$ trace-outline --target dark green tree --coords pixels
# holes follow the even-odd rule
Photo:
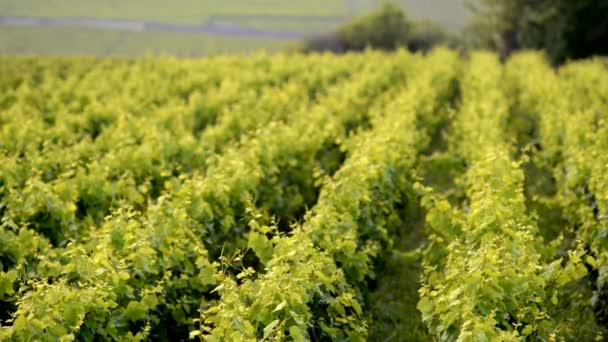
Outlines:
[[[415,21],[408,18],[400,6],[390,3],[386,3],[377,10],[364,16],[356,18],[342,25],[334,32],[309,38],[304,41],[302,51],[325,51],[329,50],[335,52],[358,51],[368,48],[387,50],[392,50],[402,47],[407,48],[411,51],[427,51],[438,45],[445,45],[456,47],[458,43],[455,37],[447,32],[441,25],[429,20]]]
[[[517,49],[544,49],[555,64],[570,59],[584,58],[594,55],[608,55],[608,0],[512,0],[508,1],[498,0],[470,0],[467,4],[473,15],[472,21],[465,31],[465,39],[469,46],[475,48],[487,48],[499,51],[504,58]]]
[[[338,34],[344,43],[347,50],[361,50],[369,47],[388,50],[392,50],[407,44],[408,33],[411,25],[401,8],[394,4],[386,3],[379,10],[351,22],[343,26],[338,30]]]
[[[559,11],[556,15],[559,25],[557,35],[552,39],[561,43],[553,47],[549,52],[559,60],[583,58],[593,55],[608,55],[608,0],[581,0],[571,1],[561,0]]]

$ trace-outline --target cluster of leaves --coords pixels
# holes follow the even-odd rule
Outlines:
[[[594,330],[597,334],[606,334],[606,277],[607,230],[606,225],[606,172],[608,165],[604,152],[606,147],[606,112],[608,105],[604,95],[608,89],[607,72],[600,61],[592,60],[568,64],[561,69],[558,74],[549,68],[539,53],[528,53],[516,56],[507,66],[507,70],[520,89],[519,103],[537,122],[537,134],[535,163],[548,170],[555,183],[551,192],[538,194],[532,199],[546,207],[559,212],[563,222],[560,234],[564,238],[562,242],[561,255],[569,249],[581,255],[589,272],[583,281],[561,294],[572,303],[567,309],[574,325],[578,327],[572,335],[578,337],[586,330],[590,336]]]
[[[295,226],[290,235],[275,235],[269,227],[256,227],[257,232],[250,234],[249,245],[265,264],[265,271],[254,277],[244,277],[239,280],[228,278],[221,284],[221,298],[217,305],[203,312],[201,319],[201,339],[218,340],[227,335],[236,340],[274,339],[281,340],[288,337],[297,340],[332,338],[337,339],[362,340],[367,336],[360,302],[368,281],[374,278],[374,262],[391,251],[392,238],[399,226],[408,224],[400,208],[407,205],[410,180],[408,175],[419,150],[428,141],[416,127],[420,116],[430,116],[443,107],[453,89],[451,82],[456,74],[457,55],[450,52],[438,51],[425,63],[418,61],[415,65],[425,72],[412,74],[405,89],[395,93],[393,99],[378,109],[372,118],[372,129],[356,136],[347,143],[348,157],[336,174],[325,180],[317,203],[306,216],[303,224]]]
[[[378,96],[402,80],[408,57],[404,54],[388,56],[373,52],[339,58],[326,55],[305,56],[295,63],[284,56],[259,56],[248,61],[220,58],[202,61],[144,60],[134,63],[117,60],[97,62],[116,74],[104,75],[93,61],[68,60],[49,63],[64,67],[66,76],[53,68],[40,67],[19,79],[8,79],[2,115],[2,223],[1,276],[3,312],[2,336],[18,339],[134,339],[180,337],[195,329],[193,318],[217,296],[212,287],[225,276],[218,269],[223,244],[234,252],[248,232],[246,207],[255,206],[286,221],[295,218],[316,200],[319,178],[334,172],[342,157],[339,148],[350,132],[367,122],[368,109]],[[18,68],[37,66],[36,60],[10,60]],[[376,66],[366,61],[387,57],[391,62]],[[351,78],[351,72],[360,66],[364,71]],[[245,263],[257,267],[259,261],[246,259]],[[200,76],[187,78],[187,69]],[[251,75],[241,73],[241,69],[250,70]]]
[[[580,124],[562,122],[573,109],[592,102],[581,93],[577,93],[578,100],[558,95],[570,86],[574,92],[580,92],[583,87],[567,77],[568,70],[563,70],[562,81],[558,79],[543,60],[525,55],[515,57],[505,72],[495,56],[477,53],[472,55],[468,68],[461,79],[462,103],[452,128],[449,152],[468,167],[456,182],[466,190],[458,208],[432,189],[419,187],[424,197],[423,204],[428,210],[427,221],[431,242],[425,252],[425,268],[419,308],[432,333],[444,340],[513,340],[532,339],[553,340],[559,336],[602,338],[602,330],[584,330],[594,326],[593,315],[589,318],[584,297],[585,291],[573,291],[570,287],[597,272],[602,273],[603,260],[598,250],[604,242],[598,234],[589,239],[579,234],[567,245],[563,235],[546,245],[540,235],[535,215],[529,215],[524,191],[524,171],[522,164],[528,162],[525,155],[521,161],[515,161],[515,140],[508,128],[512,124],[514,105],[520,110],[527,111],[539,126],[542,146],[548,145],[544,157],[555,162],[556,169],[571,173],[574,169],[566,163],[569,147],[559,146],[569,135],[558,130],[578,129],[578,133],[602,131],[588,126],[581,130],[580,121],[589,123],[585,115],[578,114],[570,119]],[[583,165],[595,165],[578,149],[570,158],[577,158]],[[515,105],[508,100],[505,90],[519,88]],[[584,77],[583,64],[571,65],[575,77]],[[596,221],[589,225],[592,231],[601,233],[603,224]],[[577,178],[557,176],[559,185]],[[558,198],[561,207],[572,207],[564,198]],[[577,201],[585,199],[580,193],[571,198]],[[607,170],[605,161],[600,161],[599,169]],[[592,94],[600,92],[595,88],[587,91]],[[582,143],[580,134],[576,142]],[[593,135],[601,142],[602,137]]]
[[[424,206],[429,243],[421,248],[424,269],[418,307],[430,332],[442,340],[509,340],[605,337],[608,303],[608,171],[607,70],[596,60],[570,64],[556,72],[536,53],[521,54],[504,65],[492,54],[476,53],[464,64],[454,51],[436,50],[424,57],[399,51],[391,55],[367,50],[364,54],[255,57],[248,59],[221,57],[203,60],[147,59],[4,59],[0,88],[0,340],[147,340],[151,339],[254,340],[365,340],[367,332],[365,297],[377,279],[376,268],[393,253],[393,237],[413,227],[412,207]],[[528,185],[530,163],[549,172],[554,190],[535,193]],[[439,186],[417,184],[423,164],[454,178]],[[532,207],[559,211],[563,227],[538,218]],[[444,126],[450,134],[444,139],[436,135]],[[447,109],[458,104],[457,114]]]

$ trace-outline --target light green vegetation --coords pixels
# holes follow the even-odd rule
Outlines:
[[[236,0],[223,1],[219,0],[178,0],[169,2],[157,0],[96,1],[92,0],[1,0],[0,5],[0,16],[85,17],[156,21],[178,24],[203,25],[211,20],[215,23],[275,31],[293,31],[311,34],[333,31],[345,18],[366,13],[378,7],[382,2],[371,0],[355,0],[351,2],[334,0],[289,1],[279,0],[260,0],[256,1]],[[231,37],[201,34],[147,32],[142,33],[75,27],[40,27],[0,26],[0,54],[85,55],[114,55],[133,56],[149,54],[169,54],[181,56],[198,56],[208,54],[249,52],[262,49],[273,51],[294,45],[294,41],[264,37]],[[402,5],[408,16],[414,19],[434,19],[451,31],[459,30],[466,22],[467,15],[461,0],[438,0],[430,2],[425,0],[402,0],[396,2]]]
[[[608,114],[608,71],[600,60],[573,62],[555,72],[538,53],[517,54],[506,64],[490,53],[473,53],[465,60],[450,50],[435,50],[426,55],[399,51],[390,54],[373,51],[340,55],[255,54],[248,58],[225,56],[196,59],[162,58],[0,58],[0,341],[114,340],[299,341],[313,340],[386,341],[604,341],[608,319]],[[558,219],[546,219],[545,212],[553,212]]]
[[[86,0],[2,0],[0,4],[0,13],[5,16],[77,16],[130,19],[153,20],[175,23],[201,23],[209,17],[219,15],[244,15],[305,16],[348,16],[353,14],[361,14],[377,8],[383,1],[374,0],[352,0],[353,7],[348,6],[348,1],[338,0],[297,0],[293,1],[279,0],[258,0],[254,1],[242,0],[177,0],[169,2],[160,0],[108,0],[104,1]],[[399,0],[394,2],[402,5],[405,11],[415,19],[431,18],[443,24],[449,29],[458,29],[464,25],[467,15],[462,0]]]
[[[48,28],[32,27],[0,27],[0,54],[34,55],[39,54],[60,56],[65,55],[124,56],[135,56],[151,54],[156,55],[172,55],[184,57],[194,57],[204,55],[243,53],[260,50],[275,51],[279,49],[288,48],[295,43],[288,41],[258,38],[238,37],[220,37],[198,34],[186,34],[163,32],[130,32],[89,28],[55,27]]]
[[[175,23],[185,23],[194,24],[204,22],[210,15],[306,15],[329,16],[341,15],[346,12],[345,2],[340,0],[317,0],[295,1],[273,0],[176,0],[172,1],[154,0],[107,0],[103,1],[89,0],[56,0],[52,1],[38,0],[2,0],[0,4],[0,13],[5,16],[50,16],[54,17],[71,16],[151,20]]]

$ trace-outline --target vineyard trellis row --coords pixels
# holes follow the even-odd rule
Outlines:
[[[119,59],[2,57],[0,81],[0,341],[141,340],[378,340],[370,301],[385,278],[383,263],[397,254],[407,252],[421,262],[421,274],[404,271],[400,280],[419,287],[418,296],[398,314],[414,318],[427,328],[425,340],[463,341],[607,339],[608,333],[608,70],[601,59],[573,62],[553,70],[539,52],[519,53],[503,64],[491,53],[477,52],[465,57],[443,48],[424,55],[367,51],[359,54],[253,55],[248,58],[216,57],[197,60],[167,58]],[[403,252],[395,242],[407,236],[413,249]],[[390,300],[401,301],[406,294],[394,292]],[[392,336],[396,340],[422,339],[417,336]],[[419,209],[423,219],[410,215]],[[407,234],[421,227],[423,234]]]

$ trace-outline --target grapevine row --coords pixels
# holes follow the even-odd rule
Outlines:
[[[400,74],[393,63],[381,67],[379,72],[370,77],[362,77],[342,87],[339,96],[332,92],[330,101],[321,102],[308,113],[305,105],[303,113],[289,124],[274,122],[212,159],[208,170],[201,174],[193,173],[191,177],[177,178],[165,185],[166,192],[144,212],[119,210],[105,220],[103,225],[80,243],[72,243],[63,248],[47,252],[44,260],[39,260],[38,273],[46,276],[25,285],[18,299],[15,322],[21,322],[26,316],[41,323],[28,326],[15,323],[7,333],[20,338],[34,338],[48,335],[53,336],[97,334],[112,338],[129,337],[134,326],[146,322],[144,326],[132,332],[140,337],[161,334],[159,320],[171,317],[177,326],[189,325],[192,313],[197,311],[201,298],[208,297],[209,289],[205,287],[214,283],[216,264],[210,261],[203,241],[213,248],[212,257],[217,257],[219,241],[238,241],[240,222],[250,198],[262,193],[264,185],[277,189],[276,195],[285,198],[277,168],[282,162],[298,162],[292,170],[300,170],[303,165],[310,174],[304,174],[303,181],[311,182],[315,156],[327,144],[344,136],[347,123],[355,124],[365,118],[366,108],[380,92],[388,87]],[[73,320],[59,316],[70,307],[79,308]],[[51,296],[61,292],[66,300],[51,301]],[[262,202],[272,204],[273,197]],[[41,315],[45,311],[58,313]],[[287,205],[294,205],[295,201],[289,201]]]
[[[556,183],[553,197],[541,199],[550,205],[559,208],[570,228],[562,232],[563,247],[579,255],[588,271],[587,278],[591,286],[581,283],[563,295],[570,303],[569,307],[571,320],[579,327],[574,336],[580,336],[584,330],[591,338],[607,333],[596,325],[606,321],[605,309],[607,301],[605,297],[605,275],[601,266],[606,262],[605,225],[605,201],[607,161],[602,152],[606,145],[606,125],[602,115],[608,107],[603,99],[608,83],[601,75],[607,76],[600,63],[594,62],[575,63],[566,66],[557,74],[548,68],[542,57],[536,54],[519,55],[511,63],[509,71],[514,74],[522,93],[527,95],[521,102],[536,114],[540,129],[538,139],[539,149],[537,162],[552,171]],[[516,70],[531,70],[526,76]],[[593,295],[598,300],[590,300]]]
[[[586,270],[580,267],[562,269],[560,260],[549,262],[544,258],[550,252],[540,239],[535,221],[528,215],[523,192],[524,175],[520,163],[512,159],[514,151],[507,134],[506,127],[509,117],[510,104],[502,90],[503,69],[495,56],[477,52],[471,56],[468,67],[461,81],[462,101],[453,132],[457,142],[452,148],[469,165],[462,180],[467,200],[460,210],[452,208],[446,200],[430,196],[424,201],[428,209],[427,222],[431,232],[431,244],[425,255],[425,267],[420,295],[419,309],[431,332],[443,340],[473,341],[482,337],[488,340],[517,340],[529,338],[547,339],[559,332],[563,318],[556,315],[557,297],[560,287],[584,275]]]
[[[416,131],[416,121],[419,116],[431,115],[443,105],[439,100],[449,92],[457,58],[454,54],[437,52],[428,63],[417,63],[419,72],[412,76],[406,89],[400,93],[372,119],[373,129],[358,136],[349,145],[349,157],[336,174],[324,183],[318,203],[306,216],[305,223],[296,227],[290,235],[275,235],[269,240],[267,236],[273,229],[263,226],[249,235],[249,245],[265,264],[266,270],[255,279],[249,274],[242,274],[238,280],[225,276],[217,290],[222,296],[220,302],[202,313],[200,334],[216,340],[224,336],[236,339],[276,338],[283,339],[287,336],[295,340],[331,338],[338,339],[362,340],[367,335],[359,296],[367,277],[373,277],[373,262],[384,250],[391,247],[391,236],[405,221],[400,215],[398,207],[407,200],[405,196],[410,170],[424,137]]]

